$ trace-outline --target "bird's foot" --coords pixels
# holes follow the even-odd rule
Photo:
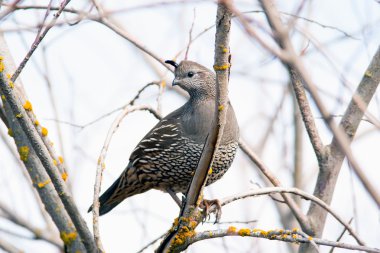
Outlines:
[[[209,200],[203,199],[201,202],[199,207],[204,210],[203,215],[203,222],[206,221],[207,217],[209,220],[211,212],[212,213],[215,213],[216,219],[214,224],[218,223],[220,220],[222,213],[222,209],[221,202],[217,199]]]

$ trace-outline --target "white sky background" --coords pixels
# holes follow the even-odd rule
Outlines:
[[[130,100],[144,84],[160,79],[151,68],[150,61],[170,80],[174,77],[152,59],[144,55],[127,41],[100,24],[84,20],[78,24],[70,26],[65,24],[50,31],[21,74],[25,90],[41,123],[49,129],[49,135],[59,153],[64,155],[75,198],[84,217],[92,229],[92,215],[85,213],[92,201],[96,162],[108,130],[117,113],[82,129],[61,123],[64,151],[60,146],[55,118],[78,125],[85,124],[123,105]],[[355,37],[350,39],[340,31],[297,19],[297,31],[292,33],[297,50],[306,49],[305,65],[319,89],[324,102],[332,113],[342,115],[345,108],[380,42],[380,3],[373,0],[305,1],[305,6],[299,15],[342,30]],[[292,100],[288,95],[278,119],[274,123],[274,130],[264,148],[258,146],[280,101],[289,77],[282,65],[262,48],[241,29],[237,22],[233,22],[231,37],[232,66],[229,92],[241,129],[241,134],[260,155],[286,186],[292,186],[293,130]],[[161,58],[170,59],[186,46],[195,9],[193,37],[215,22],[216,4],[210,1],[199,1],[155,6],[137,9],[132,8],[157,1],[115,1],[100,1],[107,10],[125,9],[113,17],[126,31]],[[128,199],[100,220],[101,235],[106,252],[135,252],[167,230],[178,213],[178,207],[167,194],[155,190]],[[354,227],[369,246],[380,247],[380,222],[379,211],[345,164],[338,180],[332,206],[346,221],[355,216]],[[139,141],[157,122],[148,112],[136,112],[126,118],[113,138],[106,161],[106,168],[102,190],[106,189],[119,175],[127,164],[129,155]],[[0,200],[20,215],[38,225],[44,226],[28,185],[22,177],[19,167],[1,140],[0,145]],[[268,229],[282,228],[272,198],[262,197],[234,203],[223,208],[222,221],[234,221],[259,220],[256,224],[235,226]],[[255,183],[263,185],[256,169],[240,151],[229,172],[219,181],[206,189],[205,195],[209,198],[220,198],[257,187]],[[26,29],[16,32],[16,28],[34,26],[43,20],[44,11],[18,11],[0,23],[0,29],[4,30],[17,65],[25,55],[36,36],[36,29]],[[200,242],[190,247],[187,252],[272,252],[287,252],[285,243],[260,239],[231,237]],[[355,156],[379,192],[380,134],[369,122],[362,122],[358,134],[364,136],[357,139],[352,146]],[[215,29],[211,29],[191,45],[188,58],[211,68],[213,64]],[[305,183],[304,190],[312,193],[317,173],[316,160],[305,132],[303,164]],[[58,252],[55,248],[43,243],[12,237],[0,230],[0,235],[27,252]],[[165,115],[182,105],[186,100],[169,89],[165,89],[162,99],[162,111]],[[328,219],[323,238],[336,240],[343,228],[332,219]],[[157,88],[151,86],[137,102],[156,106]],[[277,1],[282,12],[294,13],[301,1]],[[235,1],[241,11],[260,10],[257,1]],[[54,113],[43,73],[49,76],[59,116]],[[332,139],[321,119],[315,119],[326,144]],[[372,101],[369,111],[376,117],[380,116],[378,92]],[[89,2],[73,0],[69,7],[84,10],[89,10]],[[0,218],[0,228],[29,234]],[[263,13],[249,14],[251,18],[267,29]],[[74,15],[63,14],[59,22],[74,19]],[[23,1],[23,4],[47,4],[48,1]],[[345,235],[342,241],[354,243],[350,236]],[[317,49],[308,39],[314,39],[321,47]],[[200,230],[216,226],[204,225],[196,228]],[[0,123],[0,131],[7,133],[4,125]],[[304,201],[304,211],[310,203]],[[298,31],[307,32],[307,38]],[[322,247],[321,253],[330,249]],[[319,116],[314,107],[314,116]],[[47,68],[43,63],[46,56]],[[221,228],[230,226],[222,223]],[[261,35],[270,38],[260,30]],[[222,246],[227,244],[229,251]],[[147,252],[153,252],[152,246]]]

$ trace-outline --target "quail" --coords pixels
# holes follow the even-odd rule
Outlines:
[[[155,188],[172,194],[180,192],[185,193],[189,185],[202,153],[206,138],[210,130],[215,109],[216,89],[216,78],[214,72],[197,63],[185,60],[178,64],[173,61],[165,61],[175,67],[175,76],[172,85],[180,87],[190,94],[190,98],[184,105],[168,115],[160,121],[149,131],[132,152],[127,166],[116,181],[100,196],[100,215],[106,214],[125,199],[134,195],[142,193]],[[209,185],[221,178],[229,168],[235,156],[238,146],[239,130],[234,111],[230,103],[228,103],[227,118],[222,137],[213,165],[212,171],[205,185]]]

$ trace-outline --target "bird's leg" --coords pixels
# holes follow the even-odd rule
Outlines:
[[[221,202],[217,199],[209,200],[203,199],[201,202],[199,207],[204,210],[204,221],[210,214],[211,213],[215,213],[216,217],[215,223],[214,224],[219,222],[222,214],[222,209]]]
[[[169,188],[167,189],[166,190],[173,199],[181,209],[182,206],[182,202],[181,201],[176,194],[176,193]]]

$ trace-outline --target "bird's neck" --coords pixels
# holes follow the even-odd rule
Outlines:
[[[201,104],[202,103],[215,101],[215,96],[209,94],[197,93],[190,93],[190,98],[188,102],[189,103],[195,105]]]

